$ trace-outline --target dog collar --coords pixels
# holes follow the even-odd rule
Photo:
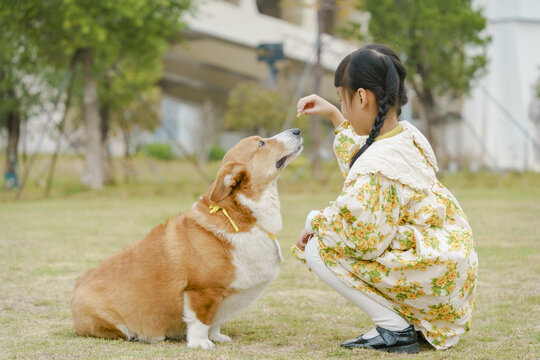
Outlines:
[[[268,235],[274,242],[276,247],[277,253],[279,260],[280,263],[283,263],[283,258],[281,249],[279,244],[275,235],[269,232],[262,228],[263,227],[258,226],[261,230],[268,234]]]
[[[228,213],[225,209],[220,207],[217,205],[210,205],[209,209],[210,213],[210,214],[214,214],[221,210],[228,219],[235,230],[237,232],[239,232],[239,228],[237,226],[231,218]]]
[[[210,214],[214,214],[218,212],[220,209],[227,218],[237,233],[238,231],[239,233],[239,229],[227,212],[226,209],[214,204],[209,206],[209,210]],[[275,235],[267,231],[261,227],[257,226],[258,227],[263,231],[274,241],[276,248],[280,264],[281,263],[283,262],[283,258],[281,249]]]

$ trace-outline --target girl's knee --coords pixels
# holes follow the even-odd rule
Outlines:
[[[307,263],[310,268],[320,259],[320,255],[318,249],[317,242],[313,239],[311,239],[306,245],[305,249],[304,250],[304,257]]]
[[[326,267],[326,265],[320,255],[319,250],[318,243],[314,238],[307,243],[304,253],[304,256],[308,266],[314,273],[320,277],[323,277],[324,273],[330,271]]]

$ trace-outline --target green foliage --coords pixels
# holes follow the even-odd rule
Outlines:
[[[155,86],[162,74],[161,58],[170,41],[178,38],[185,25],[182,21],[182,15],[191,8],[192,0],[123,0],[119,1],[105,0],[100,1],[88,0],[20,0],[16,1],[0,1],[0,24],[3,32],[11,35],[9,44],[15,49],[24,49],[23,56],[15,57],[6,54],[8,62],[21,59],[13,65],[22,73],[28,73],[27,66],[38,60],[41,67],[34,72],[42,79],[46,69],[54,69],[63,74],[72,56],[82,50],[91,50],[94,58],[93,73],[98,78],[100,105],[117,114],[125,107],[132,107],[132,103],[141,99],[141,94],[157,92]],[[58,88],[59,75],[48,81],[51,88]],[[80,87],[76,92],[82,96]],[[0,49],[4,47],[3,40]]]
[[[448,93],[458,96],[469,91],[471,82],[487,64],[485,48],[491,39],[482,34],[486,26],[486,21],[481,11],[472,9],[472,0],[428,0],[424,1],[410,0],[364,0],[356,6],[370,13],[369,32],[374,41],[384,43],[392,47],[401,57],[407,68],[409,80],[417,92],[432,91],[439,93]],[[359,35],[359,26],[348,28],[350,34]]]
[[[212,145],[209,152],[209,161],[220,161],[224,156],[226,154],[226,150],[222,147],[218,145]]]
[[[256,83],[244,83],[239,85],[231,91],[227,103],[227,109],[225,115],[225,123],[228,128],[255,133],[264,136],[275,133],[281,130],[285,120],[290,100],[281,92],[277,90],[267,89]]]
[[[3,1],[2,14],[11,19],[12,24],[18,24],[16,28],[39,47],[40,55],[51,59],[61,59],[63,54],[69,56],[79,49],[94,49],[96,58],[112,62],[113,59],[154,52],[161,53],[166,46],[168,40],[182,30],[184,26],[180,20],[183,13],[190,5],[190,0],[170,0],[152,1],[130,0],[115,1],[73,0],[20,0],[15,2]]]
[[[84,112],[87,123],[96,131],[101,124],[103,141],[107,138],[107,132],[102,130],[117,125],[122,131],[129,149],[130,129],[133,125],[145,128],[153,128],[157,123],[156,101],[144,101],[145,99],[154,100],[157,89],[155,85],[162,75],[161,60],[170,40],[174,40],[185,27],[181,17],[191,7],[191,0],[28,0],[0,1],[0,26],[3,35],[0,49],[0,118],[4,108],[28,109],[23,104],[25,78],[33,74],[32,80],[46,80],[47,86],[42,86],[43,93],[63,94],[65,88],[58,83],[59,76],[46,76],[46,69],[52,69],[54,74],[65,73],[67,68],[76,71],[77,62],[84,62],[84,76],[75,91],[82,103],[83,92],[98,86],[99,102],[88,96],[91,104]],[[87,157],[99,158],[100,149],[106,142],[88,142]],[[91,162],[93,168],[85,165],[85,173],[98,173],[96,168],[104,165],[99,162]],[[94,186],[98,187],[102,177],[97,177]],[[96,138],[87,133],[87,139]]]
[[[175,158],[175,157],[172,151],[171,145],[167,143],[149,143],[144,146],[144,152],[148,155],[154,158],[162,160],[171,160]]]
[[[118,102],[118,107],[111,107],[110,112],[112,125],[118,127],[123,133],[130,133],[134,127],[148,131],[152,131],[160,125],[160,119],[161,91],[157,86],[150,85],[147,89],[143,89],[139,92],[134,94],[135,96],[132,101],[127,102],[121,106]]]
[[[19,34],[10,18],[10,14],[6,10],[3,2],[0,2],[0,27],[2,30],[2,39],[0,42],[0,120],[0,127],[5,125],[4,117],[11,112],[19,113],[23,119],[27,117],[34,111],[40,111],[35,106],[48,100],[50,94],[45,93],[36,88],[36,84],[42,87],[41,78],[50,78],[52,73],[51,69],[45,66],[42,60],[36,56],[37,47]]]

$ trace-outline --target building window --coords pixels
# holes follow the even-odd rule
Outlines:
[[[336,19],[337,21],[337,14],[338,6],[334,0],[332,0],[323,2],[327,5],[323,8],[323,15],[322,13],[324,19],[323,32],[330,35],[335,35],[336,31],[337,24]]]
[[[280,3],[282,1],[274,0],[257,0],[256,2],[259,13],[277,18],[281,18],[281,14]]]

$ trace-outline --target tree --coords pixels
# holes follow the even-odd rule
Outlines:
[[[100,84],[109,73],[124,62],[138,63],[137,68],[154,67],[166,49],[169,40],[179,33],[184,27],[180,17],[190,6],[191,0],[176,0],[146,1],[134,0],[112,1],[77,0],[21,0],[12,2],[3,2],[4,12],[9,15],[14,28],[38,48],[39,57],[45,59],[50,66],[65,69],[71,58],[77,53],[82,69],[82,114],[85,125],[86,147],[85,169],[81,181],[90,188],[99,189],[103,186],[102,127],[100,111]],[[159,78],[161,70],[159,66],[151,77],[154,81]]]
[[[533,124],[533,128],[536,134],[536,139],[540,139],[540,77],[536,82],[528,109],[529,116]],[[540,160],[540,146],[533,147],[536,159]]]
[[[192,131],[194,135],[195,154],[196,154],[199,166],[203,166],[208,162],[210,155],[210,150],[212,146],[215,146],[218,141],[219,135],[222,131],[223,122],[222,120],[220,107],[216,106],[211,100],[205,99],[201,108],[201,116],[200,123]]]
[[[230,93],[227,102],[227,109],[225,115],[225,123],[226,127],[238,130],[245,131],[265,137],[280,131],[284,123],[289,105],[289,101],[283,92],[276,90],[264,88],[260,84],[252,82],[239,84]]]
[[[18,173],[17,169],[18,159],[18,147],[21,123],[21,107],[16,94],[15,84],[11,75],[9,67],[0,65],[0,127],[7,128],[8,140],[6,151],[6,162],[4,174],[4,189],[7,190],[13,189],[18,187]]]
[[[480,10],[472,9],[472,0],[428,0],[424,1],[410,0],[363,0],[355,6],[371,15],[368,32],[374,41],[384,43],[392,47],[401,57],[408,71],[408,81],[414,90],[419,100],[421,121],[427,136],[431,142],[435,141],[432,131],[432,125],[444,120],[445,115],[437,104],[437,97],[443,95],[458,98],[469,91],[473,81],[487,64],[486,47],[491,39],[482,33],[486,26],[486,20]],[[361,28],[359,24],[353,22],[347,27],[348,33],[364,39],[360,32]]]
[[[110,113],[110,120],[121,133],[124,140],[125,147],[124,160],[124,178],[126,182],[135,177],[136,173],[130,165],[130,157],[131,141],[135,130],[139,129],[143,131],[152,131],[159,125],[160,117],[160,105],[161,94],[160,90],[157,86],[144,92],[139,92],[136,97],[130,103],[126,104],[121,108],[112,109]]]
[[[0,129],[6,129],[8,138],[4,176],[4,189],[8,190],[17,188],[19,183],[18,170],[18,146],[22,121],[30,115],[36,109],[36,105],[47,100],[47,96],[42,93],[37,89],[43,85],[36,74],[41,73],[42,77],[52,79],[50,69],[46,67],[35,54],[36,48],[24,37],[16,31],[16,27],[10,17],[10,12],[5,8],[4,4],[0,2],[0,27],[2,31],[2,40],[0,44]]]
[[[160,92],[156,84],[161,76],[161,58],[157,58],[153,53],[145,53],[141,52],[138,58],[130,57],[119,59],[109,70],[104,73],[99,85],[99,97],[101,124],[101,156],[103,164],[103,176],[106,183],[112,182],[114,178],[111,158],[108,146],[108,141],[112,130],[121,129],[125,139],[130,139],[131,130],[136,127],[150,131],[159,125],[159,108]],[[129,141],[125,148],[129,152]]]

